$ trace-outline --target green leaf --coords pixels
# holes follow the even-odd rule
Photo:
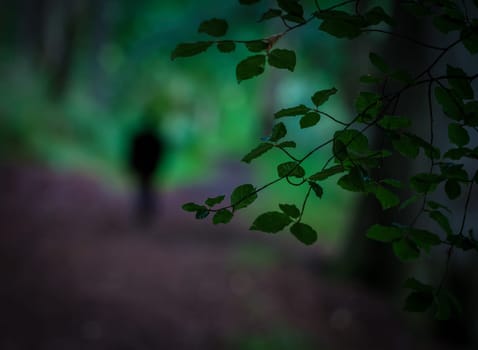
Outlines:
[[[296,222],[290,227],[290,231],[298,240],[307,245],[310,245],[317,241],[317,232],[310,226],[306,224],[300,222]]]
[[[358,114],[362,114],[362,119],[366,121],[371,121],[375,119],[378,115],[381,110],[382,106],[381,100],[379,95],[375,93],[369,92],[361,92],[355,102],[355,106]]]
[[[406,200],[402,202],[399,208],[401,210],[405,209],[406,208],[417,201],[420,197],[420,195],[415,194]]]
[[[381,180],[381,182],[395,188],[402,188],[402,184],[399,180],[393,179],[385,179]]]
[[[445,191],[449,199],[453,200],[457,198],[461,195],[461,187],[458,181],[452,180],[447,180],[445,184]]]
[[[478,250],[478,241],[477,241],[473,238],[469,238],[459,234],[455,234],[457,235],[450,235],[447,237],[447,241],[452,245],[465,251],[472,249]]]
[[[296,63],[296,55],[294,51],[285,49],[275,49],[268,53],[268,63],[272,66],[281,69],[287,69],[291,71],[294,71]]]
[[[420,173],[410,178],[410,185],[416,192],[420,193],[424,193],[431,192],[435,190],[437,185],[442,181],[443,181],[443,177],[441,175],[425,173]]]
[[[189,212],[197,212],[200,208],[201,210],[204,206],[191,202],[189,202],[182,205],[182,209]]]
[[[242,158],[241,161],[246,162],[244,163],[249,163],[253,160],[259,157],[271,149],[274,146],[270,143],[261,143]]]
[[[314,182],[310,181],[308,183],[311,188],[314,192],[318,198],[322,198],[323,194],[323,190],[322,186]]]
[[[277,9],[269,9],[269,10],[262,14],[262,15],[259,21],[260,22],[271,19],[277,17],[281,16],[282,12],[281,10]]]
[[[478,126],[478,101],[471,101],[466,103],[464,107],[465,115],[465,123],[466,125],[475,127]]]
[[[435,297],[434,301],[435,307],[435,318],[442,321],[447,320],[454,314],[460,314],[462,311],[460,303],[458,301],[451,293],[444,289],[441,289],[439,293]]]
[[[477,241],[474,237],[468,238],[470,237],[466,237],[461,234],[456,234],[458,235],[453,235],[448,237],[447,241],[452,245],[457,248],[462,249],[460,250],[467,251],[473,249],[478,252],[478,239]],[[473,229],[470,229],[468,233],[471,236],[473,236]]]
[[[225,224],[229,222],[233,217],[233,213],[226,209],[222,209],[218,211],[217,211],[213,217],[213,222],[214,224],[218,224],[222,223]]]
[[[222,202],[224,200],[225,196],[226,195],[220,195],[220,196],[209,198],[204,203],[210,207],[211,207]]]
[[[446,14],[442,14],[444,15],[435,16],[433,19],[433,25],[441,32],[446,34],[453,31],[461,30],[464,26],[464,25],[463,21],[458,20]]]
[[[338,38],[344,38],[353,39],[361,34],[361,27],[364,23],[362,17],[355,15],[351,15],[343,11],[336,11],[333,10],[329,11],[325,11],[317,13],[316,17],[323,20],[323,21],[319,27],[319,29],[329,34]]]
[[[221,41],[217,43],[217,47],[220,52],[227,53],[234,51],[236,47],[236,45],[234,41]]]
[[[369,228],[365,236],[370,239],[382,242],[386,242],[386,243],[395,241],[402,238],[402,232],[399,228],[391,226],[385,226],[376,224]]]
[[[428,252],[430,248],[430,247],[439,245],[441,244],[441,240],[440,239],[437,235],[425,230],[417,229],[410,229],[408,233],[408,237],[420,248],[424,249]]]
[[[370,193],[374,194],[377,199],[380,203],[382,207],[383,211],[384,210],[391,208],[400,204],[400,200],[398,196],[384,187],[379,185],[372,185],[367,187],[367,188]]]
[[[296,205],[286,204],[279,204],[280,209],[287,215],[292,218],[298,218],[300,215],[300,211],[297,207]]]
[[[323,170],[314,174],[309,177],[309,180],[314,181],[321,181],[326,179],[332,176],[342,172],[344,171],[344,167],[341,165],[336,165],[329,168]]]
[[[344,189],[349,191],[356,192],[363,192],[364,190],[365,183],[364,182],[363,175],[361,171],[355,167],[350,170],[349,173],[343,176],[338,180],[337,184]]]
[[[265,232],[270,233],[276,233],[284,229],[288,225],[292,222],[292,219],[287,215],[283,213],[279,212],[267,212],[258,216],[254,221],[250,229],[253,230]]]
[[[204,21],[201,23],[198,29],[198,32],[203,33],[205,33],[211,36],[218,37],[222,36],[226,34],[228,29],[228,23],[224,19],[212,18],[212,19]]]
[[[469,27],[462,30],[460,36],[463,44],[470,54],[474,54],[478,53],[478,39],[477,26],[475,23],[474,26]]]
[[[405,301],[404,310],[410,312],[424,312],[430,308],[433,303],[434,297],[432,292],[414,291],[408,295]]]
[[[397,130],[407,128],[411,126],[411,120],[408,118],[398,116],[394,116],[386,115],[382,118],[381,118],[378,124],[383,128],[389,130]]]
[[[367,84],[373,84],[377,83],[381,81],[381,79],[373,76],[369,74],[365,75],[362,75],[359,80],[360,80],[360,82]]]
[[[311,110],[311,109],[302,104],[297,106],[288,108],[282,109],[274,114],[275,118],[278,119],[278,118],[292,116],[303,115]]]
[[[359,130],[352,129],[340,130],[334,133],[334,141],[341,141],[347,149],[349,153],[354,152],[359,155],[365,154],[369,153],[370,150],[368,146],[368,140],[367,136]]]
[[[444,158],[448,158],[454,160],[458,160],[464,157],[468,157],[473,158],[473,152],[474,151],[469,148],[463,147],[459,147],[461,148],[449,149],[443,156]]]
[[[239,83],[244,80],[250,79],[263,73],[265,69],[265,63],[266,55],[253,55],[255,56],[250,56],[238,63],[236,70],[236,78]]]
[[[239,0],[239,3],[243,5],[249,5],[254,4],[259,2],[261,0]]]
[[[453,98],[450,90],[437,86],[435,89],[435,96],[438,102],[441,106],[445,114],[452,119],[459,121],[463,119],[463,115],[462,111],[460,107],[461,102],[457,101],[457,99]]]
[[[383,73],[387,73],[389,71],[389,67],[387,63],[384,61],[382,57],[375,53],[371,52],[369,54],[369,59],[372,64]]]
[[[171,54],[171,59],[173,60],[179,57],[188,57],[196,55],[205,51],[211,46],[213,42],[209,41],[205,41],[201,42],[189,43],[184,43],[178,44]]]
[[[284,20],[297,23],[306,23],[305,19],[301,16],[298,16],[290,14],[285,14],[287,15],[283,15],[282,18]]]
[[[396,138],[392,139],[392,144],[395,149],[396,150],[401,154],[406,157],[412,158],[416,158],[418,156],[419,152],[419,146],[414,142],[412,138],[411,138],[405,134],[400,134],[398,138]]]
[[[302,7],[298,1],[296,0],[277,0],[279,7],[289,14],[300,17],[302,17],[304,12]]]
[[[196,216],[195,214],[196,219],[204,219],[208,216],[210,212],[209,209],[204,206],[201,207],[201,208],[196,211]]]
[[[302,128],[306,128],[311,127],[317,124],[320,120],[320,114],[319,114],[315,112],[307,112],[300,120],[300,127]]]
[[[452,235],[453,233],[448,219],[444,214],[437,210],[434,210],[429,212],[429,216],[445,231],[448,236]]]
[[[442,176],[447,179],[459,181],[464,182],[468,182],[469,178],[468,174],[464,168],[463,170],[464,164],[446,163],[439,163]]]
[[[460,94],[463,99],[474,99],[474,92],[469,80],[467,79],[467,75],[462,69],[458,67],[454,67],[450,65],[447,65],[447,75],[449,76],[448,81],[451,87]],[[451,78],[456,77],[458,78]]]
[[[249,41],[245,43],[246,48],[251,52],[256,53],[254,52],[259,52],[267,49],[268,45],[268,44],[266,41],[262,40],[252,40],[254,41]]]
[[[254,187],[250,184],[243,184],[234,189],[233,193],[231,195],[231,205],[233,205],[233,211],[246,207],[253,203],[257,198],[257,194]]]
[[[269,140],[272,142],[275,142],[286,136],[287,132],[287,130],[284,123],[280,122],[275,125],[274,126],[272,130],[271,136]]]
[[[335,138],[333,142],[333,154],[337,160],[341,162],[342,161],[346,160],[348,156],[347,147],[344,142],[336,138]]]
[[[385,12],[382,7],[376,6],[370,10],[365,13],[364,18],[367,25],[376,25],[382,23],[380,22],[384,22],[392,26],[395,24],[395,23],[391,17],[387,14]]]
[[[394,242],[392,246],[393,248],[394,253],[400,260],[405,261],[406,261],[418,258],[420,253],[414,242],[409,239],[405,238],[403,238],[399,240]]]
[[[285,141],[277,145],[277,147],[282,148],[294,148],[296,147],[296,143],[293,141]]]
[[[448,212],[451,213],[450,209],[446,206],[440,203],[433,201],[429,200],[431,201],[427,201],[427,205],[432,209],[443,209]]]
[[[414,134],[409,134],[411,133],[404,132],[403,134],[411,140],[411,141],[424,150],[426,156],[431,159],[439,159],[440,157],[440,150],[421,138]]]
[[[335,88],[320,90],[316,92],[315,92],[311,99],[315,106],[318,107],[324,104],[332,95],[336,94],[338,90],[334,87]]]
[[[460,302],[453,294],[453,293],[446,289],[442,288],[441,292],[438,296],[438,302],[440,302],[443,297],[447,299],[452,314],[454,314],[459,315],[463,313],[463,308]],[[443,296],[440,296],[440,294],[443,294]]]
[[[279,178],[280,177],[288,177],[292,176],[294,177],[301,178],[305,176],[305,171],[298,163],[294,161],[289,161],[291,162],[286,162],[278,165],[277,170]]]
[[[425,292],[432,293],[433,291],[433,287],[429,285],[423,283],[414,278],[409,278],[405,281],[404,286],[404,288],[410,289],[421,292]]]
[[[457,123],[450,123],[448,126],[448,136],[450,141],[460,147],[464,146],[469,143],[470,139],[469,135],[465,128],[459,124]]]

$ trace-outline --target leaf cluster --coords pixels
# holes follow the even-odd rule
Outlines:
[[[170,58],[187,57],[202,53],[215,44],[221,53],[233,52],[238,45],[243,45],[251,55],[238,62],[235,73],[238,82],[262,75],[268,66],[293,72],[298,58],[293,50],[275,47],[282,37],[303,26],[315,23],[318,30],[340,39],[352,40],[365,33],[376,32],[410,42],[436,52],[436,59],[415,76],[404,67],[394,67],[376,52],[369,53],[371,73],[358,78],[363,87],[354,100],[355,118],[345,122],[327,113],[327,104],[339,91],[334,87],[316,91],[302,104],[282,108],[274,114],[275,123],[269,136],[243,157],[242,161],[250,164],[268,152],[277,151],[285,154],[289,159],[277,165],[275,171],[276,179],[258,188],[248,184],[235,188],[230,197],[230,205],[215,209],[226,196],[208,198],[204,204],[186,203],[183,208],[194,213],[199,220],[214,212],[214,224],[229,222],[237,210],[247,207],[256,200],[258,193],[281,181],[304,189],[304,199],[300,208],[294,204],[279,203],[279,209],[261,214],[252,222],[251,229],[274,234],[286,229],[302,243],[309,245],[317,241],[317,233],[312,226],[302,222],[303,213],[310,198],[322,199],[325,194],[323,181],[336,177],[338,186],[344,190],[374,196],[384,210],[401,210],[418,201],[422,203],[416,216],[411,222],[388,225],[374,224],[366,233],[367,238],[389,245],[397,258],[404,262],[416,260],[436,247],[444,245],[448,247],[447,265],[454,249],[478,251],[478,244],[471,229],[466,233],[466,223],[473,186],[478,184],[478,170],[475,163],[478,158],[478,145],[473,145],[471,133],[478,133],[478,104],[472,82],[478,78],[478,72],[466,72],[464,68],[447,63],[445,71],[435,73],[438,63],[444,62],[447,53],[462,45],[471,57],[478,53],[478,19],[471,16],[478,10],[478,3],[474,0],[474,13],[453,0],[404,1],[400,4],[412,17],[427,20],[438,33],[455,36],[455,40],[442,47],[420,42],[400,34],[393,18],[380,6],[365,8],[357,1],[340,2],[327,8],[321,8],[317,0],[315,10],[307,16],[299,0],[276,0],[276,6],[264,12],[258,21],[281,20],[285,31],[268,37],[251,40],[211,40],[193,43],[178,44]],[[459,304],[450,292],[442,288],[443,281],[436,287],[409,278],[404,287],[412,290],[406,300],[405,309],[409,311],[424,311],[433,308],[438,319],[445,319],[460,309]],[[285,139],[288,133],[283,117],[303,128],[321,127],[322,118],[330,119],[341,127],[330,138],[317,145],[304,155],[295,155],[296,140]],[[397,107],[405,92],[412,92],[423,85],[427,88],[430,137],[424,138],[413,129],[413,116],[404,116],[397,113]],[[429,163],[429,171],[415,173],[406,181],[376,176],[377,171],[388,157],[418,159],[420,153]],[[229,27],[225,20],[215,18],[201,23],[197,31],[213,37],[225,36]],[[324,150],[327,145],[333,146],[327,161],[309,174],[302,165],[311,155]],[[448,149],[440,149],[434,144],[434,125],[437,118],[447,123]],[[463,212],[454,212],[442,202],[433,201],[430,196],[439,191],[444,192],[450,201],[464,200]],[[389,140],[391,145],[373,150],[366,134],[373,129]],[[417,218],[425,215],[435,227],[417,228]],[[388,81],[393,81],[398,88],[386,94],[384,88]],[[453,226],[451,218],[461,214],[460,227]],[[242,5],[254,5],[260,0],[239,0]],[[412,195],[403,198],[403,189],[411,191]],[[356,9],[352,12],[346,5],[354,3]],[[476,168],[472,174],[466,163]],[[392,31],[383,30],[384,25],[391,27]],[[435,104],[440,107],[438,111],[432,109]]]

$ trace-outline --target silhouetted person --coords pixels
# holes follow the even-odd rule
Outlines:
[[[153,187],[153,182],[154,174],[162,157],[164,146],[162,141],[155,131],[152,125],[145,124],[138,132],[134,134],[131,141],[130,158],[130,167],[135,178],[138,193],[137,200],[137,212],[138,218],[142,224],[147,224],[155,210],[156,205]]]

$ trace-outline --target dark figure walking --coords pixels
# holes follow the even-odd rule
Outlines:
[[[154,126],[146,124],[134,135],[131,142],[130,159],[130,167],[136,180],[138,192],[137,199],[137,213],[140,223],[147,224],[150,220],[156,208],[155,198],[153,188],[153,182],[154,174],[164,151],[164,146],[162,141],[155,131]]]

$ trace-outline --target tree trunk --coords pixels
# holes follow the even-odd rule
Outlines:
[[[341,261],[344,270],[347,275],[380,291],[388,294],[398,291],[403,280],[404,266],[394,255],[389,245],[370,240],[365,237],[367,229],[374,224],[390,225],[394,222],[406,222],[411,220],[410,213],[400,212],[396,209],[382,210],[377,200],[371,196],[364,196],[357,202],[357,209],[351,223],[348,236]],[[427,53],[423,48],[404,40],[389,36],[381,50],[377,50],[384,59],[391,67],[402,68],[412,71],[422,70],[428,64]],[[411,172],[412,163],[409,159],[397,155],[383,161],[384,163],[374,176],[397,179],[406,183]],[[395,4],[393,17],[397,23],[393,31],[410,36],[418,40],[425,36],[423,23],[417,22],[410,22],[410,18]],[[426,90],[419,93],[415,92],[406,96],[408,104],[400,103],[398,111],[400,115],[412,117],[426,115],[426,94]],[[374,129],[368,135],[371,146],[376,149],[390,148],[390,141]],[[415,118],[412,123],[415,128],[412,132],[420,133],[416,128],[421,129],[421,124],[426,123],[425,119]],[[385,90],[390,92],[395,91],[396,87],[389,83]],[[412,49],[415,55],[409,55]],[[388,113],[393,113],[389,109]]]

